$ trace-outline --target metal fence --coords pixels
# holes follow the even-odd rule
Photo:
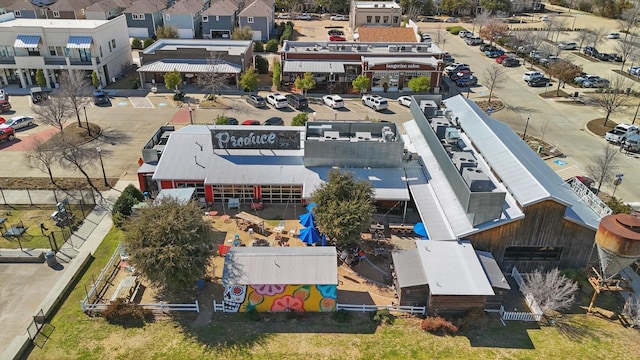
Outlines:
[[[60,202],[64,199],[67,199],[69,203],[74,204],[96,205],[95,195],[93,190],[41,190],[19,189],[4,189],[0,188],[0,201],[5,205],[45,205],[49,204],[54,205]]]

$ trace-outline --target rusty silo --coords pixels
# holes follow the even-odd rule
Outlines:
[[[640,259],[640,218],[627,214],[617,214],[603,217],[600,222],[595,238],[597,245],[603,280],[609,280],[636,260]]]

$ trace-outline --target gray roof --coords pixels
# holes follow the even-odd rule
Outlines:
[[[212,0],[210,7],[201,14],[202,15],[214,16],[217,15],[229,16],[235,14],[238,10],[238,3],[232,0]]]
[[[424,272],[420,256],[417,249],[411,249],[407,250],[393,251],[392,254],[393,263],[399,287],[403,288],[429,284]]]
[[[380,64],[394,63],[403,62],[402,60],[397,57],[383,57],[363,56],[363,60],[369,64],[369,66],[372,66]],[[406,60],[407,63],[414,63],[419,64],[430,65],[436,67],[439,60],[433,57],[425,57],[421,58],[413,57],[409,60]]]
[[[96,2],[85,8],[85,12],[97,11],[104,12],[120,8],[126,8],[132,5],[132,0],[103,0]]]
[[[460,95],[444,100],[445,105],[460,119],[461,127],[482,155],[484,159],[501,180],[508,190],[516,199],[524,207],[546,200],[553,200],[568,206],[565,216],[570,220],[587,226],[595,230],[598,226],[600,217],[570,189],[558,175],[510,128],[502,122],[492,118],[486,114],[472,101]]]
[[[122,12],[127,13],[141,13],[152,14],[162,10],[166,8],[167,2],[162,0],[138,0]]]
[[[284,53],[286,59],[287,53],[305,53],[312,51],[315,53],[339,53],[341,59],[346,54],[356,54],[360,56],[380,56],[393,58],[397,61],[403,58],[409,58],[413,59],[427,57],[444,53],[444,51],[434,44],[419,43],[413,42],[395,42],[391,44],[387,42],[359,42],[349,41],[341,42],[319,41],[290,41],[286,40],[283,44],[281,52]],[[400,52],[396,51],[390,51],[389,47],[404,47],[405,51]]]
[[[256,0],[246,5],[239,15],[241,17],[267,17],[271,15],[274,9],[263,0]],[[270,3],[273,4],[273,2]]]
[[[172,179],[191,180],[204,180],[206,184],[255,184],[268,185],[303,184],[303,198],[309,198],[314,190],[327,179],[332,167],[305,167],[303,162],[304,150],[248,150],[213,150],[210,128],[235,130],[237,126],[224,125],[220,126],[190,125],[172,133],[168,141],[153,177],[154,180]],[[347,168],[357,178],[370,181],[374,190],[374,197],[379,200],[410,200],[403,170],[399,168]],[[292,126],[272,127],[272,129],[295,130],[302,132],[300,139],[304,139],[304,128]],[[257,130],[264,130],[264,126],[253,126]],[[243,126],[243,129],[251,130],[251,126]],[[203,151],[196,143],[203,146]]]
[[[466,241],[444,241],[418,240],[416,244],[425,274],[428,281],[430,291],[432,295],[494,295],[491,285],[471,244]]]
[[[251,285],[274,284],[296,284],[305,285],[310,284],[337,285],[338,281],[337,266],[337,255],[335,247],[232,247],[225,256],[222,279],[222,285]]]
[[[189,202],[193,197],[195,192],[195,188],[176,188],[174,189],[162,189],[157,196],[156,199],[157,200],[170,197],[176,199],[178,202],[185,203]]]
[[[204,9],[204,2],[201,0],[181,0],[176,2],[170,7],[166,9],[165,14],[189,14],[189,15],[198,13]]]
[[[496,261],[491,253],[482,251],[476,251],[476,254],[487,277],[490,283],[493,288],[499,288],[509,290],[511,289],[509,284]]]
[[[160,50],[169,50],[174,51],[182,49],[204,49],[210,52],[222,52],[230,54],[228,55],[238,56],[246,53],[252,46],[253,41],[247,40],[232,40],[210,39],[159,39],[143,51],[143,54],[155,54],[155,51]]]
[[[283,72],[301,72],[324,73],[345,73],[344,64],[355,64],[360,65],[361,61],[313,61],[285,60],[283,64]]]
[[[242,72],[242,67],[239,65],[224,61],[218,61],[214,64],[205,59],[164,59],[141,66],[137,71],[140,72],[155,72],[164,73],[176,70],[182,73],[209,73],[238,74]]]

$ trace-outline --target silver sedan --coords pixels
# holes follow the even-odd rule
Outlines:
[[[0,124],[0,128],[6,128],[10,127],[14,129],[15,130],[17,130],[30,127],[34,125],[34,121],[33,117],[29,116],[19,116],[11,118],[4,123]]]

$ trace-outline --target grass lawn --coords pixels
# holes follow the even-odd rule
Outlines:
[[[79,302],[84,294],[83,285],[103,267],[123,236],[118,230],[112,230],[96,252],[96,258],[50,323],[56,328],[43,349],[34,348],[28,359],[203,359],[207,358],[224,359],[490,359],[627,359],[631,353],[640,353],[640,333],[599,315],[570,314],[565,316],[555,327],[539,327],[536,323],[508,322],[505,328],[494,314],[475,323],[475,328],[453,336],[438,336],[423,332],[419,327],[420,319],[399,317],[394,325],[377,327],[367,315],[353,313],[350,323],[336,323],[329,314],[309,314],[297,316],[290,314],[263,314],[260,322],[251,322],[245,314],[214,314],[211,325],[194,328],[188,326],[193,316],[187,315],[180,320],[159,320],[134,329],[109,324],[99,317],[91,318],[80,312]]]

